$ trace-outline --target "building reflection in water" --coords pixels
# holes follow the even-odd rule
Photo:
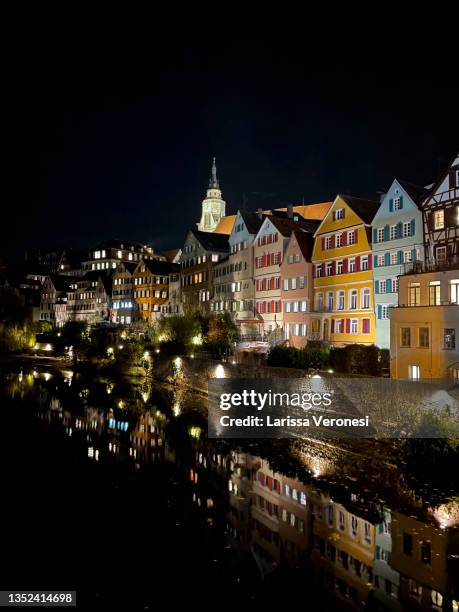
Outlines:
[[[206,439],[201,424],[186,424],[186,452],[182,439],[177,440],[168,426],[182,411],[185,399],[182,388],[175,389],[171,397],[169,410],[146,404],[155,395],[150,390],[140,390],[132,412],[133,398],[119,399],[111,382],[104,386],[104,394],[113,403],[100,409],[91,405],[90,389],[75,390],[75,380],[66,375],[64,381],[67,391],[79,400],[78,410],[74,410],[62,399],[58,388],[53,388],[50,378],[23,374],[7,380],[6,390],[12,398],[34,388],[37,418],[44,423],[57,423],[69,437],[76,438],[85,449],[88,461],[100,462],[112,459],[132,462],[137,469],[157,461],[174,463],[182,476],[184,485],[190,488],[190,502],[210,525],[219,527],[236,555],[254,558],[261,576],[265,577],[280,568],[297,568],[314,576],[314,582],[325,598],[330,597],[330,610],[336,605],[359,610],[367,609],[395,611],[413,609],[459,611],[457,586],[454,582],[459,556],[459,505],[456,499],[423,512],[415,502],[409,510],[391,509],[387,502],[369,503],[362,495],[358,481],[352,491],[346,485],[337,497],[321,478],[333,469],[324,457],[309,457],[304,466],[311,478],[302,478],[275,470],[268,460],[239,448],[231,448]],[[121,400],[124,406],[123,411],[117,408]]]

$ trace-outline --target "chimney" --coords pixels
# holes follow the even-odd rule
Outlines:
[[[260,220],[262,219],[262,217],[263,213],[262,208],[258,208],[257,213]]]
[[[287,218],[292,219],[293,217],[293,205],[289,204],[287,207]]]

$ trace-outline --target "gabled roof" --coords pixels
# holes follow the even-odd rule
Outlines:
[[[221,218],[219,222],[214,231],[216,233],[225,234],[229,236],[233,229],[236,218],[236,215],[228,215]]]
[[[293,205],[293,212],[302,216],[306,220],[313,220],[322,221],[333,204],[334,203],[331,201],[328,202],[316,203],[311,204]],[[278,208],[273,210],[273,214],[279,211],[287,211],[287,208]]]
[[[190,231],[199,242],[205,250],[210,251],[217,251],[225,253],[229,251],[228,239],[228,235],[224,234],[220,234],[215,232],[203,232],[196,229],[191,229]]]
[[[123,268],[132,275],[134,271],[137,266],[137,262],[123,261],[121,261],[118,265],[117,269],[115,270],[115,274],[120,271],[121,268]]]
[[[452,168],[456,166],[459,162],[459,151],[453,155],[451,160],[446,170],[441,173],[437,181],[432,184],[427,197],[426,198],[426,202],[430,195],[431,196],[435,195],[435,194],[442,183],[448,176]]]
[[[52,274],[48,276],[56,290],[56,291],[65,292],[70,289],[70,284],[76,280],[75,278],[66,276],[61,276],[56,274]]]
[[[296,229],[300,230],[301,229],[314,233],[319,226],[320,222],[316,221],[305,221],[301,220],[297,221],[287,218],[281,218],[273,215],[268,217],[270,221],[283,236],[286,237],[290,236],[292,232]]]
[[[180,248],[176,248],[178,249],[173,249],[161,252],[159,255],[164,256],[168,262],[174,262],[174,259],[180,254],[181,250]]]
[[[396,179],[399,184],[405,191],[416,205],[420,206],[421,203],[427,196],[430,190],[425,187],[420,186],[412,184],[404,180]]]
[[[240,215],[243,220],[249,234],[257,234],[261,226],[266,215],[262,214],[261,217],[258,213],[242,211],[238,211]]]
[[[302,230],[294,230],[293,233],[297,241],[300,250],[303,256],[306,261],[310,261],[312,254],[313,250],[314,242],[313,234]]]
[[[380,206],[380,203],[375,201],[362,198],[358,198],[353,196],[338,194],[338,198],[339,197],[361,218],[363,222],[370,225],[372,221],[378,210]]]
[[[153,259],[154,260],[142,260],[146,267],[152,274],[159,275],[168,275],[172,273],[180,270],[180,265],[176,264],[166,261],[157,260]]]

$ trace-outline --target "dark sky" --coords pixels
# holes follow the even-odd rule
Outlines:
[[[396,177],[424,184],[431,182],[459,147],[458,72],[448,60],[449,48],[421,45],[416,35],[411,39],[393,32],[368,32],[364,38],[311,26],[299,33],[282,26],[234,28],[222,18],[210,25],[189,16],[190,21],[139,17],[138,24],[112,24],[66,21],[58,27],[51,21],[9,24],[5,46],[3,79],[7,109],[4,114],[3,169],[1,243],[4,251],[20,253],[25,248],[64,245],[86,248],[107,238],[124,238],[149,243],[160,249],[180,246],[188,228],[199,220],[201,203],[209,177],[211,157],[215,154],[228,214],[238,209],[245,191],[249,208],[295,202],[328,201],[338,192],[375,198]]]

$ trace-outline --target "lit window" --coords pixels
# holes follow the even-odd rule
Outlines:
[[[444,210],[438,210],[434,212],[433,220],[434,218],[434,230],[439,230],[444,228]]]
[[[409,368],[409,378],[412,380],[419,380],[420,378],[420,367],[417,365],[410,365]],[[406,553],[404,549],[405,554],[407,554],[411,555],[411,551],[410,553]]]
[[[384,228],[378,228],[377,231],[377,241],[380,242],[384,241]]]
[[[348,232],[347,239],[347,243],[348,245],[352,245],[355,244],[356,240],[356,237],[355,230],[352,230]]]

